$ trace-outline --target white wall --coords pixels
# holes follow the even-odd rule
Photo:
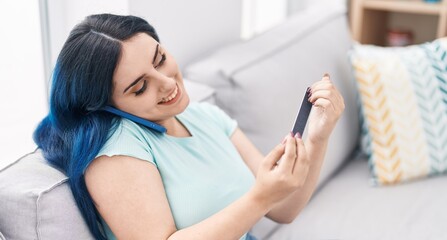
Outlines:
[[[288,0],[277,0],[273,1],[269,0],[242,0],[243,4],[242,27],[242,39],[249,39],[268,30],[269,29],[279,24],[287,18],[288,14]]]
[[[155,27],[160,37],[160,40],[175,57],[181,68],[190,61],[199,58],[204,54],[217,47],[230,42],[235,41],[240,39],[241,10],[241,0],[224,0],[220,1],[212,0],[150,0],[129,0],[129,10],[131,14],[142,17]]]
[[[0,69],[2,90],[0,94],[0,147],[1,151],[0,168],[8,163],[25,154],[36,149],[32,138],[32,134],[37,124],[44,116],[47,111],[43,61],[43,56],[40,27],[39,10],[38,1],[20,0],[12,1],[0,1],[0,21],[1,25],[0,48],[1,57],[0,60]]]
[[[307,6],[307,0],[229,0],[221,1],[199,0],[166,0],[162,1],[148,0],[98,0],[94,1],[84,0],[47,0],[48,4],[51,58],[51,69],[54,64],[60,50],[71,29],[86,16],[90,14],[107,12],[111,13],[136,15],[144,18],[156,28],[163,43],[175,57],[181,68],[188,63],[201,57],[217,47],[240,40],[241,36],[246,39],[263,32],[281,22],[286,18],[289,11],[299,11]],[[288,8],[289,3],[292,7]]]
[[[51,52],[51,68],[53,67],[60,51],[72,28],[87,16],[92,14],[105,13],[110,13],[124,15],[129,14],[128,0],[93,0],[95,1],[87,0],[47,0],[48,4],[48,16],[50,36]]]
[[[288,0],[288,15],[291,15],[295,13],[303,10],[307,7],[310,2],[321,1],[319,0],[312,0],[314,1],[306,0]]]
[[[148,0],[97,0],[93,1],[85,0],[48,0],[50,41],[51,48],[51,69],[54,64],[61,48],[71,29],[87,15],[97,13],[110,13],[126,15],[130,14],[142,17],[155,27],[159,34],[162,42],[176,58],[181,68],[188,62],[199,57],[220,45],[234,41],[239,40],[240,36],[241,10],[241,0],[212,1],[206,0],[166,0],[162,1]]]

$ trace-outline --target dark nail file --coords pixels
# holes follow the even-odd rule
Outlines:
[[[294,125],[292,131],[294,135],[298,132],[302,137],[303,135],[304,131],[310,112],[312,108],[312,103],[308,101],[308,96],[310,89],[311,88],[307,88],[306,92],[302,101],[300,109],[296,117]]]

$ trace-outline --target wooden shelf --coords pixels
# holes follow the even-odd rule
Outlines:
[[[420,1],[402,0],[364,0],[363,3],[363,7],[366,9],[382,10],[385,11],[394,12],[413,13],[420,14],[439,15],[442,9],[441,7],[441,3],[429,3]]]
[[[388,27],[388,17],[389,13],[400,13],[437,16],[438,22],[437,26],[433,25],[426,26],[432,28],[436,28],[436,37],[438,38],[447,36],[447,0],[436,3],[429,3],[422,0],[351,0],[351,7],[350,18],[352,35],[355,40],[361,43],[366,44],[385,45],[385,41]]]

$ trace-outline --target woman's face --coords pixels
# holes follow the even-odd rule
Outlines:
[[[118,109],[160,124],[178,114],[184,111],[189,103],[189,98],[185,90],[182,77],[177,64],[174,59],[165,48],[147,34],[141,33],[123,42],[121,55],[113,76],[114,88],[112,98],[112,104]]]

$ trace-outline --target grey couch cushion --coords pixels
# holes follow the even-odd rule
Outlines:
[[[319,192],[293,223],[286,225],[273,224],[265,219],[255,227],[254,232],[260,239],[332,239],[393,240],[398,239],[413,240],[428,239],[435,240],[447,239],[447,210],[446,206],[447,200],[447,176],[443,176],[411,182],[399,185],[383,187],[375,187],[370,184],[370,174],[366,159],[358,159],[352,161]]]
[[[202,102],[208,102],[214,104],[215,102],[214,96],[215,92],[216,91],[212,88],[206,85],[195,82],[192,82],[184,78],[184,83],[185,89],[189,97],[191,102],[197,101]]]
[[[67,182],[67,178],[63,173],[47,164],[39,150],[23,157],[0,171],[0,229],[6,239],[94,239],[90,233],[76,205],[72,194]]]
[[[354,93],[355,89],[350,72],[350,67],[346,51],[351,47],[351,42],[347,24],[345,6],[339,1],[325,1],[325,5],[315,4],[310,8],[292,17],[276,28],[247,42],[239,43],[223,48],[208,57],[190,65],[185,68],[185,77],[192,81],[200,82],[211,85],[215,90],[216,104],[238,121],[240,127],[263,153],[269,152],[291,129],[293,122],[306,88],[316,81],[320,80],[325,71],[330,73],[335,84],[341,92],[345,99],[346,109],[331,137],[326,159],[321,173],[320,184],[329,178],[340,165],[349,157],[357,142],[359,131],[358,115]]]

